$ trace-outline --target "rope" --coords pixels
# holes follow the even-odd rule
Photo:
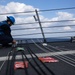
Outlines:
[[[30,49],[28,42],[26,41],[27,42],[28,50],[30,50],[31,53],[34,54],[34,55],[41,63],[49,72],[50,73],[53,75],[56,75],[52,72],[54,71],[52,71],[42,62],[41,62],[34,52]]]

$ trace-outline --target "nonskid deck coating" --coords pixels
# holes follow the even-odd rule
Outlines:
[[[50,54],[51,53],[52,53],[52,50],[55,50],[53,52],[54,53],[60,52],[61,54],[52,55],[51,57],[55,58],[56,59],[60,61],[58,62],[53,63],[55,62],[52,63],[45,63],[55,74],[56,75],[75,75],[75,60],[74,62],[75,57],[75,53],[71,53],[71,52],[75,52],[75,43],[65,42],[61,42],[57,43],[48,43],[50,46],[47,48],[52,49],[51,50]],[[35,45],[33,44],[29,44],[30,48],[37,54],[41,53],[40,54],[41,56],[45,55],[42,53],[44,53],[48,54],[48,56],[49,56],[48,52],[47,53],[42,50]],[[12,49],[10,48],[3,48],[1,49],[0,50],[0,57],[6,57],[7,53]],[[29,74],[30,75],[37,75],[37,74],[29,64],[28,70]],[[4,72],[6,69],[4,66],[6,66],[6,63],[5,63],[0,73],[0,75],[5,75]],[[20,70],[18,71],[17,69],[16,74],[17,75],[17,74],[20,75],[25,75],[24,72],[25,71]],[[45,46],[44,48],[41,44],[37,44],[38,46],[46,50],[47,51],[47,49]],[[34,63],[32,59],[33,58],[29,58],[31,62],[35,65],[36,68],[38,68]],[[42,65],[39,65],[49,74],[47,75],[52,75],[50,74],[46,71]],[[60,50],[64,50],[63,51],[65,54],[66,55],[62,54],[62,51]],[[0,61],[0,66],[1,66],[3,61]],[[23,45],[21,46],[25,47],[27,46]],[[61,51],[57,51],[57,47],[58,49]],[[29,55],[27,51],[26,50],[27,55]],[[67,54],[64,52],[66,52],[70,52]],[[54,49],[53,48],[54,46]],[[66,58],[68,59],[65,59]]]

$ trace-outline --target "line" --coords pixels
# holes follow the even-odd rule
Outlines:
[[[64,51],[60,52],[54,52],[42,53],[37,53],[35,54],[39,57],[50,56],[55,56],[64,55],[71,54],[75,54],[75,51]],[[2,57],[0,57],[0,61],[8,60],[6,59],[9,57],[6,56]],[[16,58],[17,59],[21,59],[22,58],[21,55],[17,55]],[[31,58],[31,56],[29,54],[25,55],[29,58]],[[10,60],[12,57],[11,55]],[[34,54],[33,57],[35,57]]]

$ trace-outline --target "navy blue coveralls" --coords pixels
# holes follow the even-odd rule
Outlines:
[[[13,40],[12,35],[11,37],[11,32],[10,25],[8,25],[7,21],[4,21],[0,22],[0,44],[4,45],[8,45],[7,44],[12,42]]]

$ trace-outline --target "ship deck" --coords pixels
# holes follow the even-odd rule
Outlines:
[[[48,69],[52,71],[54,74],[55,75],[75,75],[75,43],[67,42],[49,42],[48,41],[47,46],[43,46],[42,43],[35,43],[33,40],[33,43],[29,43],[25,44],[27,43],[23,44],[25,43],[21,44],[18,44],[17,47],[19,47],[24,48],[25,52],[26,55],[29,60],[28,63],[28,68],[26,69],[28,73],[29,74],[25,74],[24,70],[23,69],[19,69],[15,70],[15,75],[38,75],[38,74],[30,64],[29,62],[31,62],[37,71],[38,70],[41,74],[39,75],[46,75],[44,74],[49,75],[54,75],[48,71]],[[5,58],[9,57],[7,55],[9,51],[10,53],[11,49],[13,52],[15,48],[13,48],[13,51],[12,48],[12,47],[8,48],[1,48],[0,51],[0,75],[5,75],[5,73],[7,65],[7,61],[6,61],[7,59]],[[45,64],[47,68],[46,68],[38,61],[37,57],[47,57],[47,56],[52,58],[54,59],[52,63],[52,61],[48,62],[44,62],[44,64]],[[32,59],[32,56],[29,54],[28,49],[33,51],[34,52],[36,56],[35,57],[34,54]],[[34,58],[37,62],[40,67],[40,68],[38,67],[34,61],[33,58]],[[17,57],[18,59],[16,61],[21,59],[20,56],[21,58],[20,54],[16,55],[19,57]],[[44,72],[44,73],[39,69],[42,68],[42,69]],[[56,62],[54,62],[54,60],[59,60]]]

